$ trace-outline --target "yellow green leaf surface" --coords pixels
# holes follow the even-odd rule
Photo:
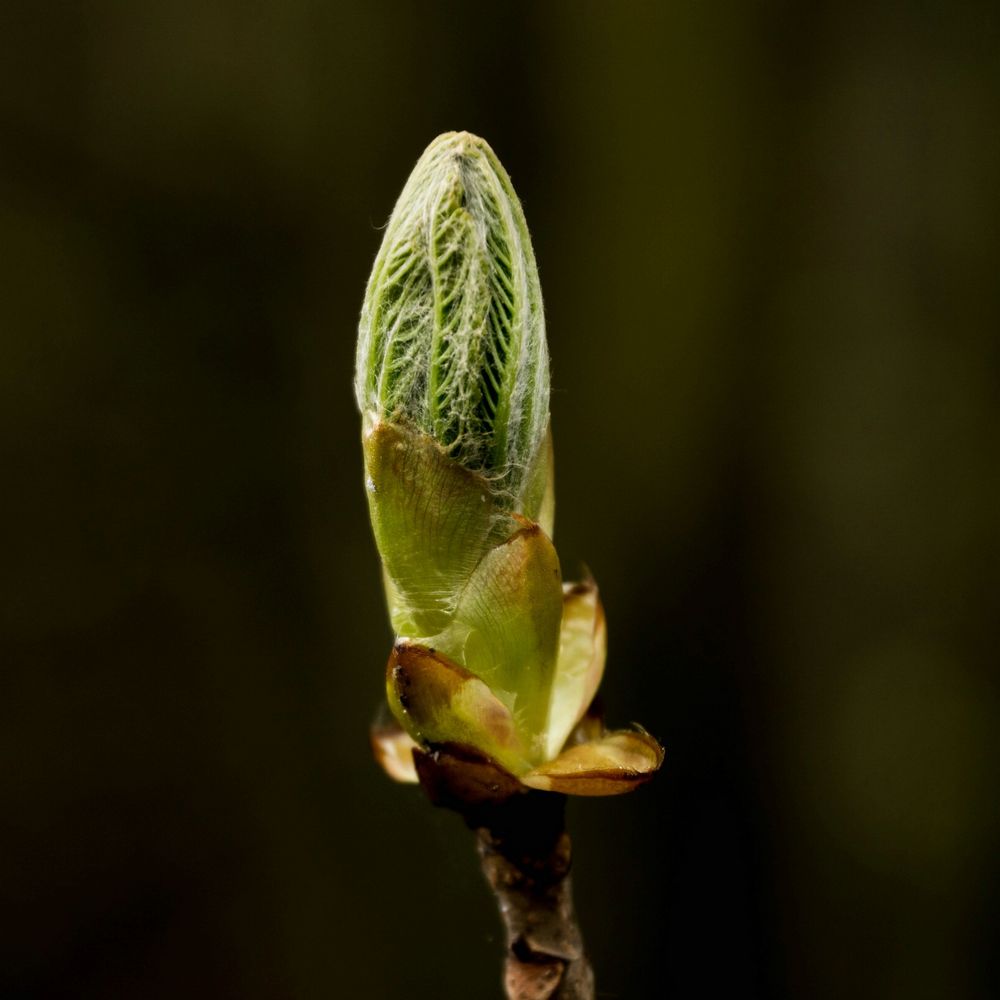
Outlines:
[[[480,560],[492,536],[511,530],[495,512],[486,480],[455,463],[431,437],[405,425],[381,422],[366,430],[364,441],[366,483],[372,526],[389,585],[387,589],[392,624],[397,635],[421,637],[434,635],[446,627],[457,597]]]
[[[525,773],[531,766],[509,710],[483,681],[438,651],[419,644],[399,642],[395,646],[388,662],[386,679],[388,700],[393,712],[416,742],[431,744],[454,743],[478,748],[515,774]]]
[[[604,796],[628,792],[652,777],[663,762],[663,749],[653,737],[641,730],[610,731],[599,739],[568,748],[555,758],[520,776],[522,783],[535,789],[587,796]]]
[[[551,541],[538,525],[520,519],[523,526],[502,543],[489,550],[479,563],[460,596],[451,624],[433,643],[484,681],[511,711],[534,760],[544,760],[546,752],[544,736],[557,657],[563,602],[559,562]]]
[[[599,687],[606,659],[606,621],[596,585],[589,581],[565,586],[558,655],[546,730],[546,757],[551,760],[563,747],[569,735],[587,710]]]

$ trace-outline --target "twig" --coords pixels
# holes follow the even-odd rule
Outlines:
[[[457,811],[476,834],[478,851],[486,879],[495,894],[506,934],[504,984],[509,1000],[594,1000],[594,975],[584,952],[582,937],[573,908],[570,877],[571,841],[565,830],[565,795],[524,789],[484,760],[468,753],[467,747],[441,746],[430,752],[413,753],[421,783],[434,804]]]

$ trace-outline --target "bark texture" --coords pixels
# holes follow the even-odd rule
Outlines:
[[[548,1000],[552,998],[591,1000],[594,996],[593,973],[584,953],[582,936],[574,914],[569,873],[571,848],[569,836],[564,832],[545,856],[527,855],[520,851],[510,852],[504,841],[485,828],[477,830],[479,852],[484,873],[496,896],[506,933],[504,982],[509,1000]]]
[[[413,753],[421,783],[434,804],[457,811],[476,835],[483,872],[496,897],[506,936],[504,984],[508,1000],[594,1000],[594,980],[573,908],[570,877],[571,843],[565,828],[565,795],[528,790],[464,747],[442,746],[431,752]]]

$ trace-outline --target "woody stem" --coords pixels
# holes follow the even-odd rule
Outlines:
[[[457,811],[476,834],[478,851],[486,880],[495,894],[506,935],[504,983],[508,1000],[594,1000],[594,976],[584,951],[582,936],[573,908],[570,877],[571,841],[565,829],[565,795],[527,789],[508,776],[506,783],[493,767],[467,757],[463,760],[452,751],[413,752],[419,779],[433,804]]]
[[[506,933],[504,983],[509,1000],[594,1000],[594,975],[584,952],[582,935],[574,913],[570,878],[571,840],[564,828],[564,797],[550,793],[532,792],[505,804],[511,813],[498,815],[494,823],[476,829],[478,850],[486,879],[495,894]]]

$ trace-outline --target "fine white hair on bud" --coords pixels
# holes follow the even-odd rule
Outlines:
[[[395,205],[368,283],[359,326],[355,393],[367,427],[382,421],[409,424],[434,438],[457,463],[488,478],[501,505],[514,506],[521,500],[544,443],[549,421],[549,372],[541,292],[534,255],[523,212],[508,175],[488,143],[466,132],[451,132],[437,137],[422,154]]]

